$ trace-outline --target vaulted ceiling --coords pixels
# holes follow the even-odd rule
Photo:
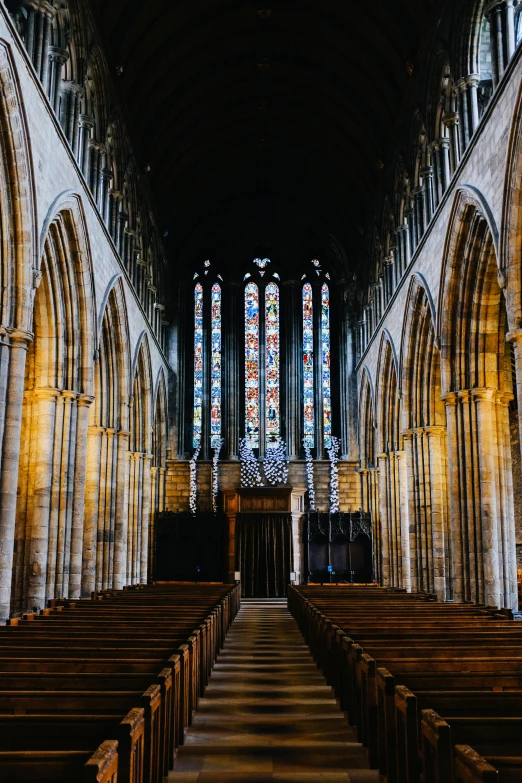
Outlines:
[[[150,181],[161,219],[161,229],[169,232],[169,252],[179,256],[188,247],[216,243],[231,232],[247,233],[251,245],[273,242],[277,227],[285,224],[295,231],[337,235],[349,256],[353,253],[374,194],[389,141],[407,92],[409,63],[415,66],[420,46],[440,0],[274,0],[269,3],[233,0],[91,0],[113,65],[124,66],[117,82],[129,109],[131,133],[142,163],[150,165]]]

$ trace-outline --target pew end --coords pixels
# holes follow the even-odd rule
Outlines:
[[[91,757],[86,763],[84,769],[84,783],[117,783],[118,771],[118,742],[114,740],[108,740],[103,742]]]
[[[456,745],[454,759],[454,779],[455,783],[499,783],[499,774],[497,770],[468,745]]]

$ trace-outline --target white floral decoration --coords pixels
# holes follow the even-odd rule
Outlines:
[[[189,507],[191,513],[196,515],[197,507],[197,461],[200,451],[201,446],[198,446],[194,452],[189,464],[190,468],[190,484]]]
[[[304,447],[306,463],[306,474],[308,491],[309,505],[310,511],[314,512],[316,511],[315,488],[314,482],[313,461],[311,450],[309,446],[304,441]]]
[[[288,480],[288,457],[285,442],[278,436],[277,446],[267,448],[264,464],[264,470],[265,476],[268,482],[273,485],[281,483],[286,484]]]
[[[263,486],[262,478],[259,469],[257,460],[254,454],[250,443],[246,438],[240,439],[241,480],[241,487],[250,487]]]
[[[215,444],[212,462],[212,505],[213,513],[217,514],[217,499],[219,488],[219,476],[218,465],[219,457],[224,441],[223,437]]]
[[[340,509],[339,502],[339,487],[338,464],[338,456],[340,448],[340,440],[332,435],[331,442],[331,446],[327,451],[330,461],[330,513],[338,513]]]

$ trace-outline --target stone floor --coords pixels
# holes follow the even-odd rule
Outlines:
[[[245,601],[228,635],[225,646],[213,670],[210,683],[199,705],[184,746],[179,749],[174,769],[169,775],[169,783],[266,783],[272,781],[291,783],[377,783],[379,774],[367,769],[365,754],[340,710],[333,695],[316,666],[284,601]]]

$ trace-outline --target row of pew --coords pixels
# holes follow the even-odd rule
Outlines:
[[[91,600],[53,600],[45,610],[14,619],[0,629],[0,781],[70,783],[77,781],[108,783],[163,783],[164,777],[173,766],[176,749],[181,745],[230,624],[240,608],[239,586],[212,584],[177,585],[157,584],[95,594]]]
[[[518,783],[522,782],[522,625],[509,611],[468,604],[439,603],[433,595],[413,594],[376,587],[290,587],[288,605],[329,684],[333,687],[351,725],[356,726],[359,741],[368,749],[369,764],[389,783]]]

